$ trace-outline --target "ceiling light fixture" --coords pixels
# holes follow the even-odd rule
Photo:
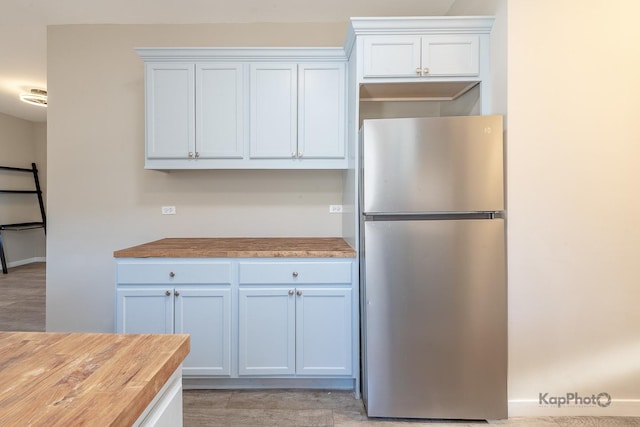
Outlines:
[[[35,105],[46,107],[47,105],[47,91],[40,89],[31,89],[29,93],[24,93],[20,94],[20,99],[24,102]]]

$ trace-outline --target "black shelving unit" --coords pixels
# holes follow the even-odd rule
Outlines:
[[[19,172],[27,172],[32,173],[33,176],[35,189],[31,190],[22,190],[0,189],[0,193],[19,194],[33,194],[37,195],[42,221],[34,222],[28,222],[4,224],[0,224],[0,262],[1,260],[3,274],[7,274],[8,272],[2,239],[2,231],[7,230],[18,231],[42,228],[46,235],[46,217],[41,189],[38,176],[38,171],[35,163],[31,163],[31,168],[21,168],[4,166],[0,166],[0,170],[14,171]]]

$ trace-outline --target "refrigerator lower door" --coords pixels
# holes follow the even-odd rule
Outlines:
[[[507,417],[507,305],[504,236],[504,221],[500,219],[487,220],[387,221],[364,221],[363,301],[364,399],[369,417],[383,417],[462,419],[498,419]]]

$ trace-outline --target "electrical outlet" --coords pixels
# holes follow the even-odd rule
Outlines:
[[[174,206],[162,206],[161,209],[161,213],[164,215],[175,215],[176,213],[176,207]]]
[[[343,205],[330,205],[329,208],[329,212],[332,213],[342,213],[343,211]]]

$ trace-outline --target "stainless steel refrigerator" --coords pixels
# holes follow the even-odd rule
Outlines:
[[[361,274],[363,398],[369,417],[385,417],[457,419],[499,419],[507,417],[507,299],[506,288],[502,121],[502,116],[466,116],[433,118],[364,120],[361,132]]]

